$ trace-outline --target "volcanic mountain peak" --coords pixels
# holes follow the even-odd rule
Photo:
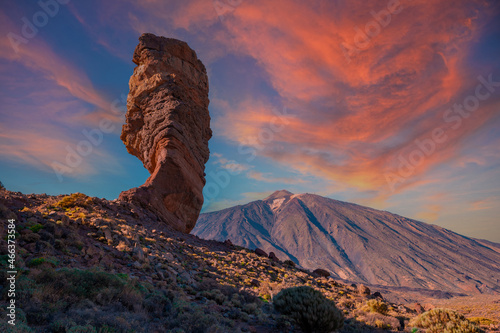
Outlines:
[[[286,203],[292,198],[298,196],[286,190],[278,190],[273,193],[262,201],[266,202],[268,204],[273,213],[277,213],[284,205]]]
[[[220,211],[200,215],[193,233],[202,238],[222,241],[229,238],[235,244],[249,248],[260,248],[267,252],[273,252],[281,259],[289,259],[307,269],[323,268],[329,271],[334,277],[365,284],[455,292],[500,294],[500,288],[497,277],[500,267],[499,244],[464,237],[451,231],[384,211],[310,194],[293,194],[285,189],[274,193],[265,199]]]
[[[262,200],[265,201],[271,201],[276,199],[289,198],[289,197],[294,195],[295,194],[291,192],[286,190],[279,190],[277,191],[276,191],[264,199]]]

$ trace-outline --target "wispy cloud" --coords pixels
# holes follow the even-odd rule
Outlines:
[[[216,211],[230,207],[246,204],[250,202],[263,199],[273,193],[273,191],[265,191],[263,192],[247,192],[241,193],[240,198],[235,200],[225,199],[220,200],[212,202],[208,206],[204,208],[202,212],[207,212]]]
[[[40,38],[35,38],[28,44],[19,46],[17,54],[11,47],[5,35],[0,38],[0,58],[2,62],[0,72],[6,85],[0,96],[2,100],[1,150],[3,158],[25,163],[45,171],[52,171],[52,162],[64,162],[68,153],[67,146],[75,148],[80,141],[86,139],[80,132],[86,128],[90,130],[98,127],[101,120],[107,119],[115,123],[121,122],[121,115],[112,111],[112,104],[103,94],[96,90],[87,75],[68,60],[58,55]],[[117,166],[116,157],[104,151],[102,147],[94,147],[92,156],[84,159],[76,167],[67,169],[67,174],[74,177],[98,172],[94,163],[97,158],[106,158],[102,166],[110,163]],[[4,13],[0,12],[0,26],[3,31],[15,31],[14,26],[10,20]]]
[[[223,155],[218,153],[213,153],[211,154],[212,158],[212,163],[218,165],[224,169],[226,169],[232,172],[233,173],[240,173],[248,170],[252,168],[252,166],[244,163],[240,163],[236,161],[227,159],[228,158],[223,157]]]
[[[492,197],[492,198],[481,199],[477,200],[473,200],[470,204],[471,204],[471,208],[470,209],[474,211],[481,210],[489,209],[493,207],[498,204],[500,198],[496,197]]]
[[[280,177],[275,177],[270,173],[263,173],[255,171],[250,171],[247,173],[247,177],[255,180],[270,183],[296,184],[306,182],[303,180],[298,178]]]
[[[476,41],[484,20],[491,19],[478,14],[478,8],[484,13],[484,2],[446,2],[402,1],[402,10],[381,33],[374,38],[368,47],[348,62],[340,45],[352,41],[356,33],[355,27],[362,27],[373,18],[369,12],[385,9],[374,3],[347,2],[341,5],[336,3],[313,5],[300,2],[281,1],[269,2],[257,1],[244,3],[223,21],[229,32],[227,47],[232,51],[253,56],[268,74],[272,85],[297,116],[276,139],[259,153],[299,171],[318,175],[357,187],[361,190],[377,190],[378,198],[390,195],[383,173],[397,166],[399,154],[406,154],[415,148],[414,140],[427,138],[438,125],[446,129],[452,126],[443,120],[443,113],[454,103],[462,103],[464,96],[474,92],[478,75],[487,73],[470,73],[466,65],[469,50]],[[457,156],[462,142],[496,114],[498,95],[485,103],[455,131],[448,131],[448,140],[414,170],[411,178],[397,190],[402,191],[426,182],[420,178],[435,166]],[[270,108],[257,101],[243,101],[236,107],[229,108],[218,123],[221,133],[238,143],[251,141],[272,116]]]

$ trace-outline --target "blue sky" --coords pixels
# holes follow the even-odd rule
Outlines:
[[[500,153],[500,87],[484,85],[484,81],[500,82],[499,5],[492,1],[401,1],[393,9],[389,2],[336,1],[204,1],[69,1],[43,0],[2,2],[0,13],[1,44],[0,179],[8,189],[21,192],[54,194],[78,192],[114,200],[121,191],[143,184],[148,175],[140,161],[128,154],[119,137],[122,123],[129,78],[133,71],[132,54],[141,33],[150,32],[187,41],[206,65],[209,76],[213,137],[210,142],[211,157],[206,166],[205,212],[259,199],[280,188],[297,193],[309,192],[385,210],[439,225],[466,235],[500,242]],[[453,111],[455,103],[474,111]],[[486,98],[478,99],[476,89]]]

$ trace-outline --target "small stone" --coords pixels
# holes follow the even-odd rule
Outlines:
[[[362,295],[370,295],[371,292],[369,288],[362,284],[360,284],[357,288],[359,294]]]
[[[141,261],[144,261],[145,258],[144,253],[141,247],[136,245],[133,250],[133,257]]]
[[[33,233],[33,231],[29,229],[24,229],[20,231],[20,234],[23,235],[29,234]]]
[[[426,311],[425,310],[421,304],[419,303],[415,303],[415,305],[414,303],[412,307],[416,312],[417,314],[421,314]]]
[[[260,281],[256,280],[257,279],[252,279],[250,282],[251,285],[255,287],[259,287],[260,285]]]
[[[102,252],[103,251],[93,246],[89,246],[85,251],[90,257],[93,257],[101,254]]]
[[[122,251],[129,251],[130,249],[124,241],[120,241],[117,247],[116,246],[117,250]]]
[[[277,262],[281,261],[279,259],[274,252],[270,252],[269,254],[269,258],[273,261]]]
[[[170,262],[176,261],[175,260],[174,256],[170,253],[165,253],[163,256]]]
[[[108,228],[107,228],[105,229],[104,230],[104,234],[107,241],[110,246],[113,242],[113,238],[111,232],[112,231]]]
[[[61,220],[61,221],[63,225],[68,225],[70,224],[70,220],[68,216],[66,215],[62,215]]]

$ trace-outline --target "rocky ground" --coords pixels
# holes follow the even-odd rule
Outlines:
[[[322,275],[322,271],[311,272],[295,267],[292,262],[281,262],[278,258],[232,245],[230,241],[223,242],[209,241],[178,232],[159,222],[155,215],[130,203],[93,198],[80,194],[66,196],[30,195],[0,190],[0,217],[1,223],[0,258],[2,262],[1,281],[1,307],[4,312],[8,301],[5,266],[9,263],[6,235],[8,219],[14,219],[16,227],[17,267],[16,287],[17,323],[15,332],[301,332],[292,319],[275,311],[272,304],[273,297],[282,289],[297,286],[308,285],[320,291],[335,303],[345,316],[343,332],[400,331],[417,332],[407,325],[409,320],[427,309],[388,302],[378,293],[363,286],[344,284]],[[473,318],[477,323],[490,332],[498,331],[498,317]],[[2,313],[0,331],[10,327],[5,323],[6,313]]]

